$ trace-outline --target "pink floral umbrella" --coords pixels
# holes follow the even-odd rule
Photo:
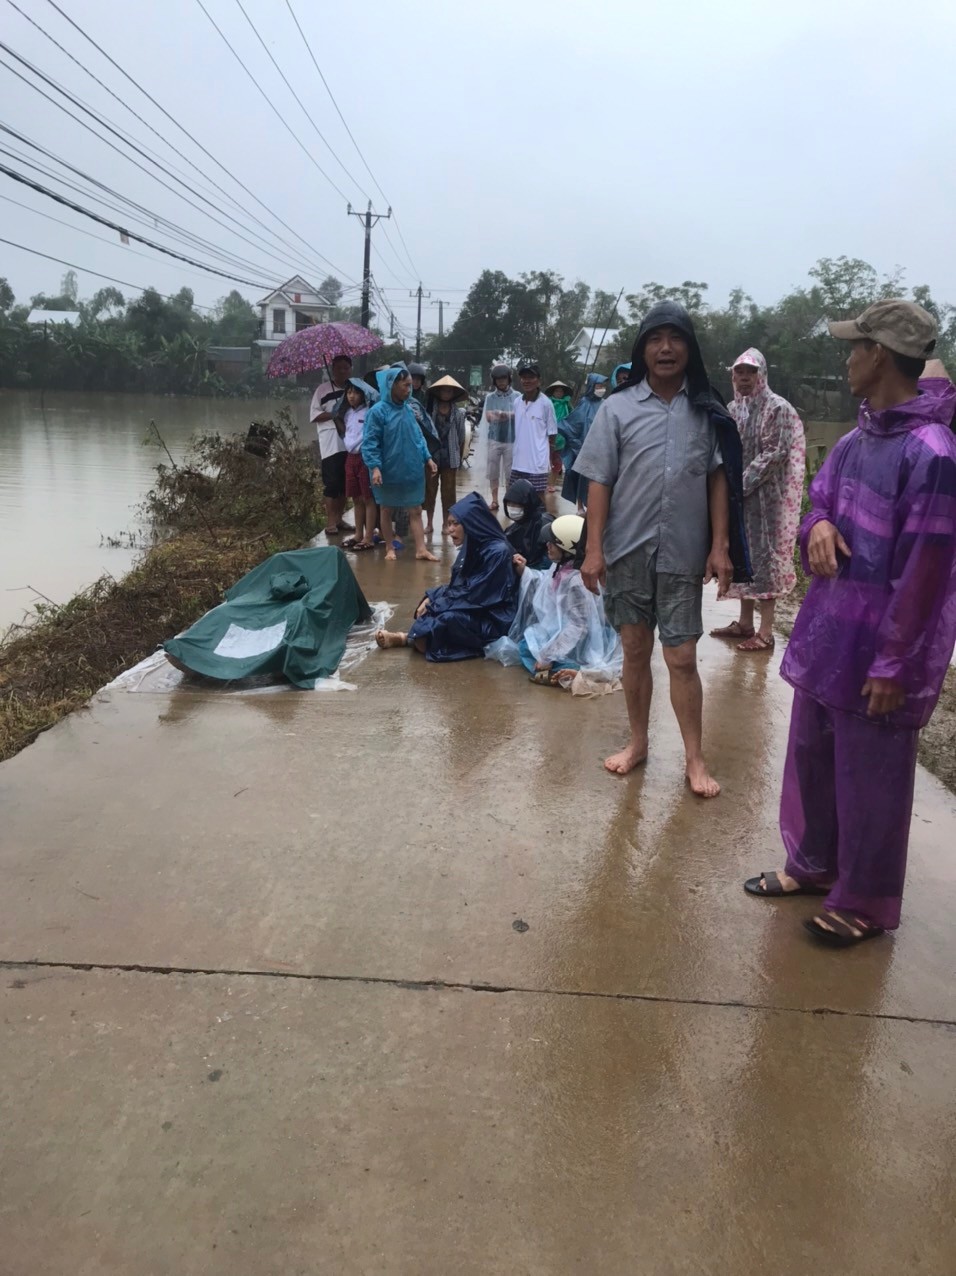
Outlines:
[[[357,324],[342,322],[314,324],[285,338],[272,355],[266,373],[271,377],[290,376],[323,369],[338,355],[349,355],[353,358],[370,353],[384,345],[383,340],[369,330]]]

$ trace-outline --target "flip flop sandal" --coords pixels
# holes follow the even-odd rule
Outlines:
[[[850,947],[876,937],[885,933],[884,928],[872,925],[850,914],[853,922],[847,922],[841,915],[828,912],[803,921],[804,928],[816,939],[832,947]],[[825,926],[819,923],[826,922]]]
[[[359,553],[373,550],[375,547],[372,543],[356,542],[347,547],[353,552]]]
[[[355,537],[348,537],[341,544],[341,548],[349,550],[356,549],[357,541]]]
[[[571,670],[542,670],[530,675],[530,680],[537,685],[546,686],[562,689],[573,681],[575,671]]]
[[[772,652],[775,645],[775,639],[772,635],[769,639],[763,637],[758,634],[756,634],[737,644],[736,651],[746,653],[755,652]]]
[[[755,629],[742,627],[738,621],[735,621],[726,626],[711,630],[709,636],[717,638],[740,639],[751,639],[755,634]]]
[[[830,888],[813,884],[802,884],[797,890],[784,890],[778,871],[769,871],[745,881],[744,888],[747,893],[764,898],[776,898],[807,895],[828,895]],[[760,884],[762,879],[765,884],[764,888]]]

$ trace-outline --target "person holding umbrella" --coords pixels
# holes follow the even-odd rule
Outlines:
[[[336,406],[342,398],[351,375],[352,359],[348,354],[339,354],[331,361],[331,378],[318,385],[313,394],[310,406],[309,419],[316,427],[321,460],[321,469],[326,511],[326,536],[332,536],[344,532],[353,532],[354,528],[344,521],[346,502],[346,461],[347,451],[344,440],[333,414]]]
[[[464,409],[456,405],[467,396],[467,391],[451,375],[444,375],[431,385],[426,409],[438,432],[440,446],[436,457],[437,473],[426,475],[425,490],[426,536],[433,535],[436,502],[440,487],[443,514],[442,535],[447,535],[449,511],[456,501],[457,474],[464,457],[466,426]]]

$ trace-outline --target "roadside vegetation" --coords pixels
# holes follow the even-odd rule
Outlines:
[[[42,602],[23,624],[11,627],[0,639],[0,762],[14,755],[67,714],[87,703],[96,691],[221,601],[224,593],[238,578],[272,553],[299,546],[322,528],[317,474],[310,451],[299,444],[291,416],[285,409],[272,420],[257,423],[254,437],[207,435],[197,439],[183,465],[158,465],[156,482],[143,505],[144,530],[150,544],[135,567],[119,581],[106,574],[63,606]]]

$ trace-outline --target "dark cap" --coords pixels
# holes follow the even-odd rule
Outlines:
[[[540,376],[540,367],[537,360],[530,358],[520,360],[517,366],[517,370],[519,377],[523,374],[528,374]]]

